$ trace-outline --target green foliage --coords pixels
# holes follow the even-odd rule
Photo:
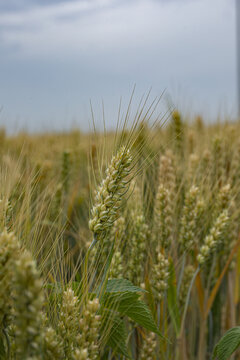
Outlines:
[[[144,359],[146,347],[151,350],[150,358],[206,360],[213,351],[214,345],[225,329],[240,323],[240,293],[239,288],[240,266],[239,238],[240,196],[240,157],[240,124],[201,125],[187,122],[179,112],[173,112],[171,128],[151,128],[146,122],[129,130],[127,126],[113,137],[113,133],[82,134],[77,131],[66,134],[18,135],[13,137],[5,136],[0,151],[0,223],[2,230],[13,231],[20,245],[19,258],[25,249],[30,252],[40,275],[44,299],[38,316],[32,316],[33,306],[22,308],[21,314],[26,313],[26,318],[33,317],[34,322],[43,315],[39,328],[40,357],[62,360],[92,359],[92,354],[96,354],[96,360],[120,359],[132,357],[136,360]],[[2,277],[0,285],[1,320],[0,359],[17,359],[17,351],[16,338],[20,335],[26,338],[26,330],[32,332],[32,327],[20,328],[18,335],[14,326],[14,309],[21,298],[12,296],[16,291],[13,274],[7,279],[5,245],[0,247]],[[121,159],[117,159],[115,171],[107,170],[111,157],[123,146],[128,146],[133,161],[120,185],[115,187],[110,178],[119,182],[118,169]],[[219,360],[225,360],[239,344],[237,329],[226,334],[216,347],[214,355]],[[61,352],[73,336],[66,331],[67,326],[61,328],[59,318],[64,318],[64,310],[73,308],[77,311],[65,321],[75,334],[68,353],[61,357]],[[229,221],[219,237],[219,228],[211,230],[217,218],[225,209],[228,213]],[[198,201],[189,207],[188,217],[184,209],[190,189],[198,189]],[[88,229],[91,202],[95,204],[93,235]],[[114,273],[114,256],[120,254],[118,258],[121,270]],[[123,219],[124,227],[119,231],[114,219]],[[63,303],[63,294],[68,288],[72,295]],[[159,206],[159,186],[165,196]],[[141,124],[142,113],[146,115],[140,108],[137,117]],[[89,163],[89,141],[93,142]],[[161,256],[166,260],[166,266],[161,266]],[[187,246],[183,246],[181,239],[189,240]],[[27,286],[23,286],[21,295],[27,293]],[[161,341],[161,335],[172,341]],[[47,337],[42,348],[40,340]],[[223,225],[224,218],[220,218],[219,225]],[[106,229],[101,228],[103,224],[109,224]],[[94,189],[102,190],[94,195]],[[16,263],[11,271],[16,272]],[[184,276],[186,271],[188,275],[186,282]],[[48,357],[44,352],[48,346]],[[180,297],[182,288],[185,296]]]
[[[123,318],[127,317],[135,322],[140,326],[150,331],[154,332],[158,335],[163,338],[155,323],[151,312],[146,304],[138,298],[141,296],[138,294],[146,291],[134,285],[128,280],[124,279],[111,279],[106,282],[105,289],[100,302],[101,306],[100,313],[103,319],[104,319],[101,326],[101,332],[103,333],[106,327],[110,326],[109,332],[107,336],[106,345],[112,348],[114,352],[128,357],[127,347],[126,345],[127,333],[126,327]],[[54,297],[54,293],[56,290],[56,296],[60,299],[64,290],[61,287],[60,283],[46,285],[53,292],[51,297]],[[77,282],[73,282],[72,287],[81,299],[81,294],[79,291],[81,285]],[[94,293],[89,293],[90,298],[94,296]]]
[[[104,319],[102,323],[101,331],[104,333],[105,328],[110,326],[110,329],[108,333],[107,332],[106,346],[111,348],[114,354],[118,354],[123,355],[129,358],[128,350],[126,345],[127,339],[127,333],[125,324],[123,319],[119,316],[113,311],[105,309],[102,314]]]
[[[161,336],[161,334],[157,328],[152,315],[148,307],[144,302],[139,299],[140,296],[137,292],[138,288],[131,284],[131,282],[123,279],[115,279],[111,280],[110,289],[113,288],[114,290],[113,292],[109,292],[104,294],[103,298],[102,303],[104,307],[118,312],[123,316],[127,316],[134,321],[139,325]],[[116,288],[118,283],[120,290],[119,293]],[[128,287],[128,291],[124,291],[124,287]],[[122,285],[127,284],[124,286]]]
[[[118,292],[116,293],[127,292],[142,292],[146,291],[141,288],[133,285],[129,280],[125,279],[109,279],[107,283],[106,289],[105,292],[107,293],[111,293]]]
[[[114,345],[114,351],[116,352],[120,351],[121,353],[125,352],[126,346],[123,345],[126,338],[126,330],[124,324],[119,316],[123,317],[126,316],[144,328],[155,333],[161,337],[163,337],[156,325],[150,310],[146,304],[139,299],[139,292],[143,291],[142,289],[135,286],[129,281],[124,279],[112,279],[108,281],[105,294],[102,298],[101,304],[104,310],[103,311],[105,314],[106,309],[110,311],[107,313],[113,315],[114,323],[109,335],[108,344]],[[117,346],[116,341],[118,344],[118,337],[121,344],[121,351]]]
[[[217,344],[214,349],[213,355],[213,359],[221,360],[225,360],[229,359],[232,354],[240,347],[240,326],[231,329],[227,331]]]

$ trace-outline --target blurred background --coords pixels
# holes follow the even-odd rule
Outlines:
[[[137,103],[142,95],[152,88],[152,96],[158,96],[164,91],[176,107],[186,115],[202,114],[208,122],[221,118],[236,118],[238,113],[237,74],[236,2],[231,0],[50,0],[0,0],[0,126],[5,126],[10,133],[21,130],[36,131],[56,130],[60,131],[78,127],[84,131],[88,130],[91,119],[90,99],[91,100],[97,126],[102,127],[102,102],[104,102],[104,115],[108,129],[116,125],[119,101],[122,95],[123,105],[128,103],[134,84],[136,84],[134,100]]]

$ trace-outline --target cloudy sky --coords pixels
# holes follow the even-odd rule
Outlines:
[[[89,101],[91,99],[96,119],[100,122],[102,100],[104,103],[106,120],[110,127],[116,120],[120,96],[127,103],[134,85],[136,83],[135,102],[152,87],[152,97],[161,94],[163,90],[170,94],[175,105],[186,111],[194,113],[203,112],[207,118],[212,118],[220,114],[233,116],[236,112],[236,47],[235,24],[235,0],[41,0],[0,0],[0,126],[5,125],[11,131],[24,128],[31,130],[62,129],[70,128],[74,124],[86,130],[91,116]]]

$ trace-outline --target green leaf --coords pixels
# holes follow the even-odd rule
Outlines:
[[[143,301],[139,300],[139,295],[135,292],[124,292],[122,293],[106,293],[103,298],[103,305],[104,307],[118,312],[122,315],[127,316],[133,320],[139,325],[157,334],[162,337],[163,337],[159,331],[155,323],[151,312],[148,307]]]
[[[240,345],[240,326],[231,329],[226,332],[215,347],[214,350],[213,355],[213,359],[224,360],[225,360],[229,359],[231,355],[235,352]]]
[[[180,331],[180,315],[177,298],[177,292],[176,279],[174,265],[172,261],[171,260],[169,267],[168,287],[167,298],[168,304],[168,308],[174,327],[176,334],[178,335]]]
[[[139,294],[135,293],[127,292],[118,293],[120,292],[113,293],[115,292],[111,293],[105,293],[103,297],[101,302],[104,308],[110,309],[118,312],[122,312],[123,308],[128,307],[133,303],[139,299]]]
[[[127,335],[126,328],[124,322],[117,314],[112,311],[104,310],[102,314],[102,318],[104,319],[102,323],[102,332],[104,335],[107,333],[106,346],[109,346],[112,350],[114,354],[118,354],[123,355],[128,358],[129,358],[129,356],[126,344],[127,339]],[[106,331],[107,328],[107,332]]]
[[[129,280],[123,279],[111,279],[107,281],[106,292],[111,292],[109,293],[116,292],[144,292],[145,290],[133,285]]]
[[[152,315],[149,309],[145,303],[143,301],[139,300],[135,300],[130,304],[125,303],[127,302],[123,302],[119,308],[120,313],[126,315],[133,320],[138,324],[151,331],[159,335],[160,336],[162,336],[155,323]]]

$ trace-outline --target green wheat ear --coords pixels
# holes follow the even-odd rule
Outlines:
[[[180,308],[183,308],[186,301],[188,290],[191,283],[191,281],[194,275],[195,270],[193,266],[191,265],[189,265],[185,267],[182,281],[179,294],[179,302]]]
[[[15,263],[13,282],[13,289],[14,307],[13,312],[14,322],[14,330],[17,360],[39,356],[42,354],[43,342],[43,337],[42,328],[43,322],[42,313],[44,302],[43,290],[42,288],[43,284],[36,266],[36,264],[31,255],[28,251],[24,251]]]
[[[79,321],[79,334],[77,338],[77,342],[78,346],[75,355],[74,360],[81,359],[80,355],[82,350],[87,349],[88,359],[97,360],[99,353],[99,348],[98,344],[100,327],[101,316],[96,313],[100,310],[100,306],[98,298],[94,298],[93,300],[88,300],[83,310],[83,315]]]
[[[199,188],[193,185],[189,190],[186,195],[182,212],[182,216],[180,221],[180,225],[179,240],[181,251],[188,251],[193,250],[194,246],[196,245],[197,239],[196,235],[198,222],[202,209],[203,204],[199,199]]]
[[[157,244],[161,246],[159,247],[167,250],[171,247],[173,231],[174,221],[174,217],[173,210],[171,206],[171,202],[170,193],[164,185],[160,183],[157,192],[155,201],[154,216],[154,223],[155,227]]]
[[[163,298],[164,294],[168,287],[169,267],[169,262],[167,258],[161,253],[159,248],[158,252],[157,259],[156,263],[153,264],[151,277],[151,281],[153,289],[154,296],[157,302],[159,303]]]
[[[60,306],[59,322],[58,329],[60,335],[62,340],[64,349],[65,356],[68,360],[71,357],[73,349],[76,347],[77,341],[78,330],[79,306],[79,300],[72,289],[70,287],[63,292],[62,300],[62,304]]]
[[[126,180],[130,172],[130,168],[132,161],[131,155],[129,150],[124,147],[122,147],[112,159],[110,164],[106,171],[106,176],[102,183],[98,188],[95,198],[95,203],[92,209],[91,214],[91,218],[89,222],[89,229],[93,232],[95,240],[102,236],[109,230],[111,229],[117,217],[117,212],[119,208],[122,198],[124,194],[128,188]]]
[[[12,300],[11,296],[12,290],[12,281],[15,264],[17,257],[18,257],[19,247],[16,237],[13,233],[8,233],[5,229],[0,235],[0,325],[1,329],[6,328],[9,323],[10,319],[10,312],[12,305]]]
[[[202,246],[201,246],[197,259],[200,265],[202,265],[206,262],[210,255],[216,248],[219,244],[222,239],[222,235],[229,221],[228,210],[223,210],[222,212],[215,221],[210,231],[209,235],[207,235]]]
[[[132,225],[132,233],[130,234],[129,245],[128,243],[130,256],[127,265],[127,276],[134,284],[139,286],[142,283],[144,274],[144,268],[143,264],[145,264],[147,257],[147,242],[149,235],[149,227],[145,219],[144,213],[142,207],[138,202],[136,208],[131,209],[130,214]]]
[[[144,336],[141,350],[139,359],[142,360],[150,359],[154,360],[156,359],[156,355],[155,355],[157,343],[156,340],[156,334],[153,333],[153,332],[149,332],[151,333],[144,334]]]
[[[184,154],[184,128],[182,119],[181,115],[179,111],[175,110],[172,114],[172,123],[174,134],[174,142],[176,153],[179,158],[182,158]]]
[[[47,360],[53,360],[51,359],[60,360],[64,360],[65,357],[63,347],[63,343],[61,339],[61,338],[52,327],[47,327],[44,331],[43,335],[44,339],[44,359]]]

